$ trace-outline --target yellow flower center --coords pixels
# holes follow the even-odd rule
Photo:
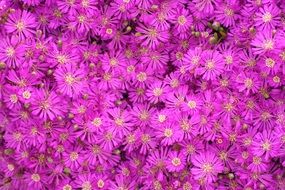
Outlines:
[[[181,165],[181,161],[180,158],[176,157],[174,157],[171,162],[174,166],[180,166]]]
[[[207,60],[206,63],[206,67],[208,70],[212,70],[215,66],[215,62],[212,60]]]
[[[243,159],[247,159],[249,157],[249,153],[245,151],[242,152],[242,157]]]
[[[118,126],[123,126],[124,124],[124,119],[119,117],[120,118],[116,118],[115,120],[115,124]]]
[[[11,96],[10,94],[10,102],[14,103],[14,104],[18,102],[18,98],[16,94],[12,94]]]
[[[135,142],[135,136],[132,134],[131,134],[127,136],[127,141],[130,145],[131,144]]]
[[[84,23],[86,19],[86,17],[82,15],[78,16],[78,19],[79,23]]]
[[[61,64],[65,64],[67,61],[67,57],[64,55],[59,55],[55,58],[57,58],[57,62]]]
[[[179,80],[175,79],[171,80],[170,84],[172,88],[175,88],[179,86]]]
[[[253,162],[256,166],[257,165],[261,164],[261,158],[256,156],[254,156],[253,158]]]
[[[46,100],[44,101],[42,101],[40,107],[41,109],[48,110],[50,107],[50,105],[48,101]]]
[[[271,115],[271,114],[265,111],[265,113],[264,111],[261,115],[261,119],[264,121],[269,119]]]
[[[191,63],[194,65],[198,65],[199,61],[200,61],[200,57],[198,56],[193,56],[191,59]]]
[[[9,57],[13,57],[15,54],[15,49],[13,47],[10,47],[6,48],[6,55]]]
[[[226,87],[229,85],[229,81],[226,79],[221,79],[220,82],[221,86]]]
[[[263,22],[265,22],[266,23],[271,21],[272,19],[272,14],[269,12],[265,12],[263,16],[262,17]]]
[[[141,137],[142,142],[145,143],[149,142],[150,140],[151,139],[149,134],[143,134]]]
[[[101,153],[101,149],[100,146],[96,145],[93,145],[92,150],[93,154],[97,155]]]
[[[189,154],[193,154],[196,150],[194,146],[190,144],[191,145],[187,145],[187,149],[186,147],[187,150],[188,155]]]
[[[273,59],[269,58],[268,57],[265,61],[266,66],[270,68],[273,68],[275,64],[275,61]]]
[[[265,42],[264,40],[263,47],[265,50],[272,50],[274,46],[274,42],[271,40],[266,40]]]
[[[106,72],[103,76],[103,78],[105,81],[109,81],[111,78],[111,74],[107,73]]]
[[[183,185],[183,190],[192,190],[192,186],[189,182],[185,182]]]
[[[187,106],[191,109],[195,109],[197,105],[196,101],[192,100],[190,100],[189,102],[188,100]]]
[[[35,173],[31,175],[31,179],[35,182],[39,182],[40,180],[41,179],[39,174]]]
[[[23,31],[25,28],[26,27],[24,22],[20,20],[20,22],[19,20],[16,24],[16,27],[19,32]]]
[[[182,15],[178,17],[178,21],[179,25],[184,25],[187,21],[186,17],[183,15]]]
[[[158,117],[158,121],[161,123],[165,121],[166,119],[166,115],[161,115],[161,113]]]
[[[140,114],[139,118],[141,118],[139,119],[144,121],[148,119],[149,118],[149,114],[147,110],[143,110]]]
[[[111,58],[110,61],[110,65],[113,66],[117,66],[118,64],[118,60],[115,58]]]
[[[156,29],[150,29],[149,32],[149,36],[152,40],[153,39],[157,38],[158,34]]]
[[[138,95],[143,95],[144,93],[144,89],[142,88],[138,88],[137,87],[136,92]]]
[[[89,6],[89,1],[87,0],[82,0],[81,5],[86,8]],[[74,2],[75,2],[75,1],[74,0]]]
[[[131,65],[127,67],[127,72],[130,73],[135,71],[135,66],[133,65]]]
[[[111,28],[107,28],[109,29],[106,29],[106,33],[110,35],[114,32],[113,31]]]
[[[211,163],[204,163],[202,166],[202,168],[205,173],[209,173],[213,171],[213,167]]]
[[[191,127],[187,121],[183,121],[180,123],[180,127],[181,127],[183,131],[188,131],[190,128]]]
[[[262,145],[263,150],[266,151],[270,151],[271,149],[271,145],[269,141],[267,139]]]
[[[101,179],[100,178],[97,182],[98,189],[99,188],[103,188],[105,184],[103,180]]]
[[[93,119],[92,123],[94,126],[99,127],[102,125],[102,121],[101,118],[97,117]]]
[[[162,95],[163,91],[163,89],[161,88],[154,88],[153,92],[154,96],[156,96],[157,97]]]
[[[92,186],[90,182],[89,181],[85,181],[82,185],[82,190],[91,190],[92,188]]]
[[[138,81],[143,82],[147,79],[147,74],[144,72],[140,72],[136,77]]]
[[[225,60],[228,65],[231,65],[233,62],[233,57],[229,55],[225,57]]]
[[[68,183],[67,185],[63,186],[63,190],[72,190],[72,185],[71,187]]]
[[[30,91],[26,90],[22,93],[23,98],[26,99],[30,99],[31,95]]]
[[[229,17],[232,17],[234,15],[234,11],[233,10],[229,8],[225,8],[224,10],[224,14]]]
[[[253,86],[253,80],[249,78],[246,78],[244,82],[244,83],[246,87],[246,88],[251,89]]]
[[[77,152],[72,152],[71,151],[70,156],[71,161],[76,161],[77,160],[79,156]]]
[[[220,152],[219,156],[221,160],[227,160],[228,156],[227,152],[223,151],[221,152]]]
[[[173,133],[172,129],[166,128],[164,131],[164,136],[169,138],[172,137]]]
[[[105,136],[105,139],[109,141],[113,140],[113,134],[109,132],[107,132]]]
[[[176,55],[176,59],[178,60],[182,60],[184,56],[185,55],[181,52],[177,52]]]
[[[274,82],[276,83],[280,83],[280,77],[278,76],[274,76],[273,79]]]
[[[64,79],[67,84],[71,86],[72,85],[75,83],[76,79],[77,78],[73,77],[73,75],[69,73],[65,75]]]

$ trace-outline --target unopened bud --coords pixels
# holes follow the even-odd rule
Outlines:
[[[48,69],[47,74],[48,75],[52,75],[53,71],[52,69]]]
[[[222,27],[220,27],[220,23],[215,21],[214,23],[213,21],[212,28],[217,31]]]
[[[227,175],[229,179],[232,179],[230,180],[234,179],[235,175],[232,173],[228,173],[228,175]]]
[[[6,66],[7,65],[3,62],[0,62],[0,69],[4,69]]]
[[[210,37],[209,42],[211,44],[217,44],[218,40],[218,39],[214,37]]]
[[[129,25],[126,29],[127,32],[131,31],[132,29]]]

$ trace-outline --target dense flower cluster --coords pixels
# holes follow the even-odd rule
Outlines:
[[[0,190],[7,190],[145,190],[285,190],[285,0],[16,0],[0,0]]]

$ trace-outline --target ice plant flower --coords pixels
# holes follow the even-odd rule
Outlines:
[[[37,27],[37,23],[34,15],[29,12],[25,10],[21,11],[22,10],[17,10],[19,11],[16,11],[10,15],[9,16],[7,23],[5,24],[5,28],[8,34],[9,33],[13,33],[17,35],[21,40],[24,40],[25,38],[29,38],[34,36],[35,34],[35,28]]]
[[[19,39],[18,39],[14,37],[11,38],[7,38],[1,41],[0,46],[0,58],[2,62],[7,64],[8,67],[14,67],[12,68],[19,67],[21,63],[22,64],[24,60],[25,48],[20,43]]]
[[[197,71],[198,74],[202,75],[202,78],[206,80],[213,80],[217,78],[223,71],[224,67],[224,61],[220,53],[216,51],[209,50],[204,52],[201,59],[201,67],[198,68]]]
[[[67,65],[60,66],[54,73],[55,78],[58,84],[58,88],[61,93],[70,97],[76,97],[83,93],[83,92],[85,85],[85,80],[84,82],[85,74],[84,69],[80,68],[78,68],[73,64],[65,64]]]
[[[169,189],[186,190],[198,189],[209,190],[220,189],[269,190],[284,189],[285,147],[285,14],[285,0],[109,0],[0,0],[0,189],[72,190],[76,189],[89,190],[165,190]]]
[[[34,102],[32,104],[32,113],[42,119],[47,120],[45,119],[50,119],[52,120],[59,116],[61,116],[65,110],[63,110],[63,106],[61,98],[58,97],[55,92],[50,92],[43,90],[38,90],[36,93],[36,97]]]
[[[166,168],[171,172],[175,172],[174,171],[178,172],[182,170],[185,166],[185,155],[181,154],[179,154],[176,152],[171,152],[169,155],[169,156]]]
[[[192,162],[194,166],[192,169],[193,174],[195,179],[198,179],[203,180],[207,183],[215,182],[217,179],[217,175],[223,171],[223,165],[222,163],[215,154],[216,153],[210,152],[203,152],[205,153],[200,153],[200,154],[193,157],[192,158]]]

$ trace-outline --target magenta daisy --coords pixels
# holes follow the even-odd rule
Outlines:
[[[184,39],[187,37],[186,32],[190,27],[192,23],[192,17],[190,15],[188,10],[182,8],[178,8],[174,19],[173,22],[175,24],[174,29],[175,30],[174,33],[176,33]]]
[[[8,38],[1,40],[0,45],[0,61],[6,63],[8,66],[13,68],[18,67],[23,63],[24,59],[25,49],[21,43],[20,45],[20,40],[16,37],[14,37]]]
[[[147,27],[143,25],[141,25],[137,28],[137,32],[139,33],[136,34],[141,41],[142,41],[142,45],[143,45],[152,49],[156,49],[158,45],[162,44],[168,41],[169,35],[168,31],[166,30],[160,30],[153,27]]]
[[[37,27],[37,23],[34,15],[29,12],[25,11],[27,10],[21,11],[19,10],[9,15],[9,17],[6,23],[5,24],[5,28],[8,33],[14,33],[22,40],[24,40],[26,38],[33,37],[35,33],[35,28]]]
[[[220,22],[222,24],[227,27],[232,26],[234,26],[236,22],[235,22],[239,17],[239,15],[237,15],[238,6],[238,1],[234,0],[225,0],[227,1],[220,6],[217,6],[217,10],[215,11],[215,15],[216,21]]]
[[[124,52],[116,51],[111,51],[110,53],[106,54],[102,57],[102,66],[105,71],[115,70],[120,71],[121,71],[126,64],[127,61],[123,53]]]
[[[69,152],[64,152],[63,157],[63,161],[66,167],[70,168],[73,171],[75,171],[79,169],[83,161],[83,158],[82,153],[80,149],[76,149],[74,150],[69,150]]]
[[[198,96],[189,94],[189,95],[186,96],[185,101],[182,106],[182,111],[183,111],[192,115],[195,113],[199,112],[200,108],[201,110],[202,105],[202,101],[200,100],[199,100]]]
[[[54,75],[57,82],[59,91],[64,95],[66,95],[70,97],[76,97],[81,94],[85,86],[84,81],[85,75],[85,71],[81,68],[77,68],[75,65],[71,64],[67,64],[61,66],[56,69]]]
[[[74,187],[79,188],[83,190],[93,190],[91,189],[95,188],[94,175],[90,174],[91,173],[88,173],[84,174],[79,174],[76,178],[76,180],[74,180]]]
[[[256,13],[255,22],[255,26],[261,31],[266,30],[270,30],[275,29],[280,21],[281,17],[280,16],[280,10],[276,5],[272,4],[267,4],[265,5],[258,10],[260,11]]]
[[[198,11],[202,12],[207,15],[207,14],[211,14],[210,15],[214,12],[214,7],[218,2],[215,0],[193,0],[193,2],[195,6],[195,7]]]
[[[249,73],[242,73],[238,75],[236,81],[237,79],[237,87],[240,92],[245,92],[246,95],[250,95],[248,94],[253,93],[259,92],[258,91],[261,87],[261,83],[257,74],[258,73],[251,72]]]
[[[183,139],[183,135],[182,131],[175,125],[173,124],[170,124],[163,126],[156,129],[156,136],[161,139],[161,144],[165,146],[171,145],[175,143],[176,142],[181,141]]]
[[[111,159],[111,152],[103,149],[100,145],[96,144],[94,144],[89,146],[87,152],[85,154],[85,158],[91,166],[95,166],[99,164],[103,164],[107,162],[111,162],[115,157]],[[111,160],[108,160],[109,159]]]
[[[215,154],[216,153],[210,152],[203,152],[205,153],[201,153],[192,157],[192,162],[194,166],[191,170],[192,174],[193,174],[195,179],[198,180],[205,180],[206,183],[211,183],[216,181],[217,179],[217,175],[223,171],[223,165],[222,163]]]
[[[187,53],[185,54],[184,59],[183,59],[186,65],[186,69],[190,71],[191,73],[195,73],[195,69],[200,66],[201,62],[202,54],[202,50],[203,49],[195,47],[197,48],[193,49],[189,49]]]
[[[266,31],[258,32],[257,34],[255,38],[255,39],[252,40],[251,45],[253,46],[252,50],[255,55],[262,55],[266,53],[272,52],[272,51],[276,50],[277,47],[276,40],[275,40],[271,30],[264,30]]]
[[[278,156],[280,148],[280,143],[278,139],[274,137],[275,133],[271,131],[264,130],[262,133],[258,133],[256,134],[254,139],[252,145],[253,154],[259,156],[264,156],[265,160],[269,160],[271,158]]]
[[[34,189],[38,189],[41,190],[45,189],[45,184],[46,176],[44,174],[40,174],[40,173],[35,172],[33,173],[29,173],[25,174],[24,179],[28,185],[28,188]]]
[[[198,68],[197,69],[197,73],[203,76],[201,77],[206,80],[214,80],[223,72],[225,63],[224,64],[224,60],[222,56],[219,52],[210,50],[206,51],[204,51],[202,55],[202,61],[201,59],[202,66]]]
[[[131,114],[127,111],[126,110],[124,111],[117,108],[115,108],[108,111],[110,126],[108,127],[114,134],[119,136],[121,138],[127,134],[132,130],[133,124],[133,120]]]
[[[152,103],[156,103],[160,101],[164,101],[166,98],[167,94],[169,90],[166,85],[167,84],[163,84],[165,83],[158,81],[160,82],[154,82],[150,87],[148,91],[147,89],[146,96],[147,96],[149,101]]]
[[[49,119],[53,120],[57,117],[62,116],[63,112],[65,112],[64,105],[61,98],[54,92],[49,92],[42,89],[37,91],[36,92],[35,101],[33,102],[31,107],[32,113],[40,118],[45,120]]]
[[[168,171],[173,172],[178,172],[182,170],[186,165],[186,161],[185,156],[181,153],[176,152],[172,151],[174,152],[170,152],[168,158],[166,167]]]

